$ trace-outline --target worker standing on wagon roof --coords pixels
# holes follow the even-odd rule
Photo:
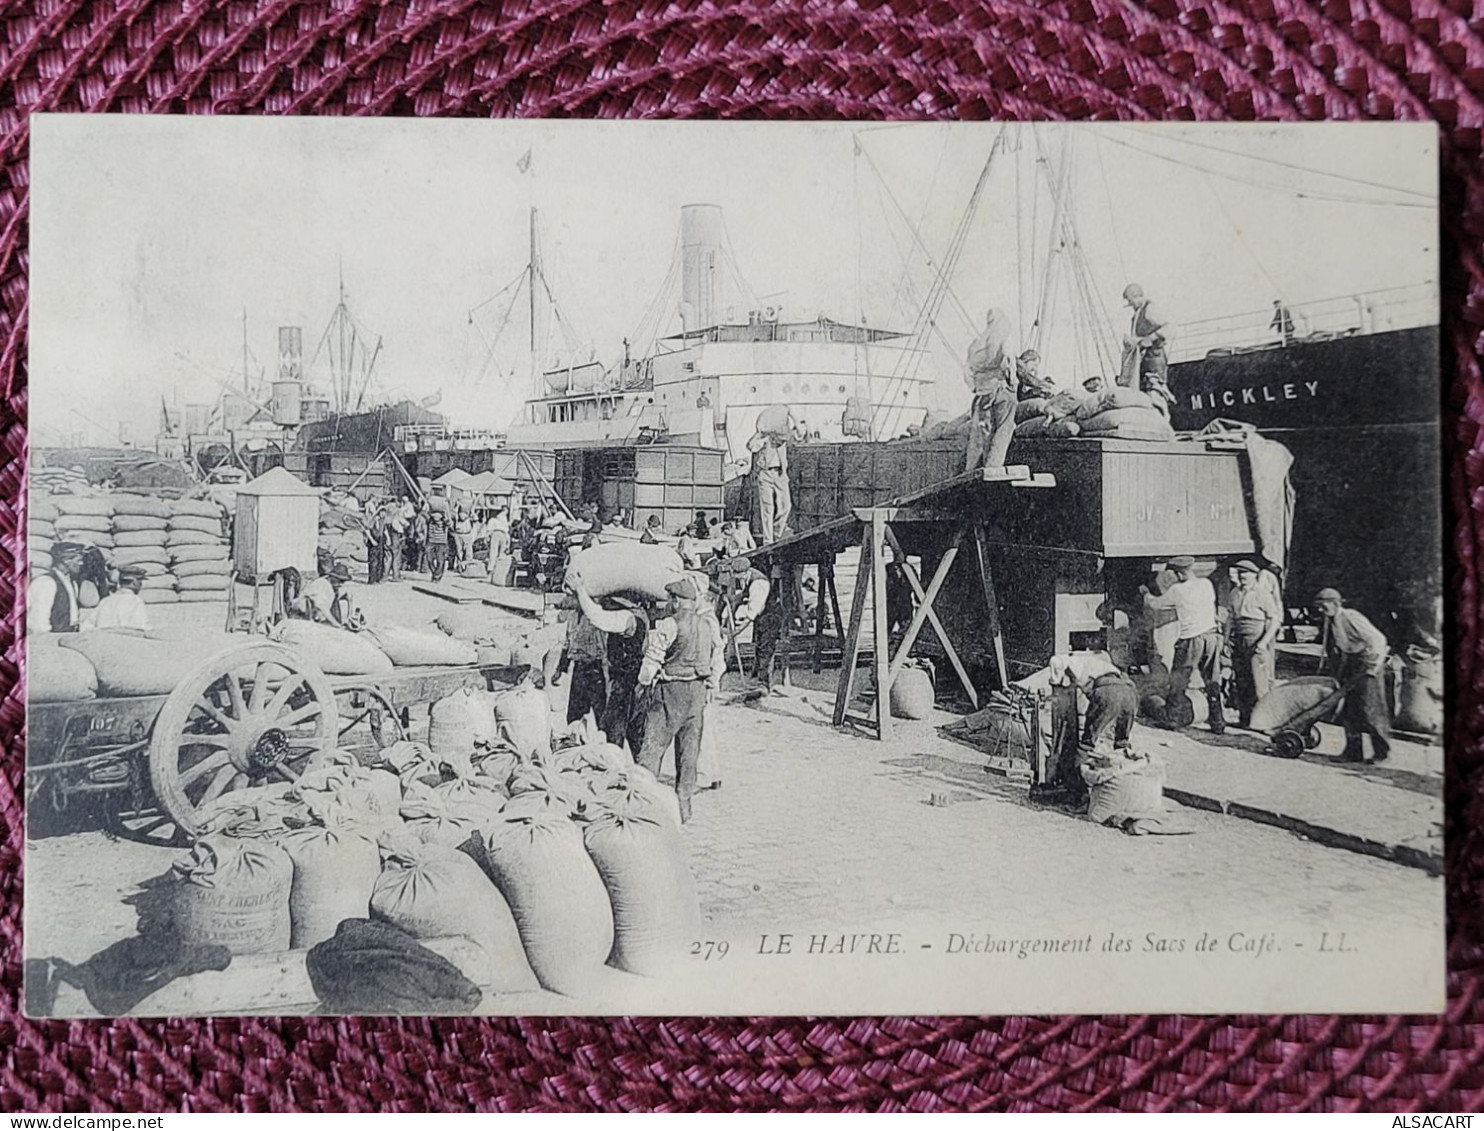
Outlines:
[[[90,627],[96,629],[130,629],[146,632],[151,628],[148,607],[140,595],[145,575],[144,567],[127,563],[118,568],[119,589],[102,600],[92,614]]]
[[[758,527],[757,536],[760,544],[772,543],[785,537],[791,513],[791,492],[788,477],[787,445],[795,425],[790,414],[773,411],[783,406],[774,406],[759,415],[757,431],[747,443],[747,449],[751,454],[751,467],[754,479],[755,504],[754,509]],[[779,416],[783,417],[782,424],[772,419]]]
[[[1015,364],[1009,349],[1010,318],[1003,310],[991,309],[986,316],[985,328],[969,347],[966,365],[966,380],[972,391],[965,471],[973,471],[981,467],[994,468],[1003,467],[1015,427],[1016,391]]]
[[[1344,606],[1343,598],[1337,590],[1327,587],[1316,595],[1316,606],[1324,618],[1325,670],[1340,682],[1345,691],[1341,717],[1347,742],[1341,759],[1350,762],[1364,762],[1364,737],[1370,735],[1374,763],[1387,760],[1390,749],[1390,722],[1385,685],[1385,673],[1389,647],[1385,635],[1359,611]]]
[[[656,622],[648,634],[638,682],[646,701],[644,741],[637,761],[656,775],[666,753],[673,743],[676,749],[676,789],[683,822],[690,819],[703,731],[704,709],[710,697],[718,690],[725,665],[721,628],[713,615],[706,615],[698,605],[704,597],[694,578],[684,577],[665,587],[670,597],[670,615]]]
[[[1134,386],[1149,394],[1155,408],[1168,418],[1173,398],[1168,386],[1168,368],[1167,343],[1174,326],[1152,305],[1139,284],[1130,284],[1123,291],[1123,300],[1132,312],[1130,332],[1124,340],[1123,363],[1119,385]]]
[[[1178,727],[1181,712],[1185,709],[1185,696],[1193,675],[1198,671],[1204,684],[1208,707],[1208,725],[1213,734],[1224,734],[1225,725],[1220,669],[1223,640],[1218,621],[1215,591],[1210,579],[1194,575],[1194,558],[1182,556],[1170,559],[1169,566],[1178,580],[1163,595],[1155,596],[1144,586],[1139,587],[1147,609],[1173,609],[1178,617],[1179,635],[1175,648],[1164,722]]]
[[[79,630],[81,613],[78,583],[84,566],[84,548],[80,543],[63,541],[55,543],[52,553],[53,567],[31,580],[27,603],[28,631],[34,634],[75,632]]]

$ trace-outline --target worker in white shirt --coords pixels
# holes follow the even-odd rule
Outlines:
[[[146,571],[139,565],[126,564],[118,567],[119,589],[103,599],[91,614],[89,627],[95,629],[129,629],[146,632],[151,628],[147,606],[140,595]]]
[[[1061,757],[1051,775],[1052,784],[1064,790],[1072,801],[1086,800],[1087,784],[1081,772],[1093,756],[1127,755],[1130,750],[1132,729],[1139,707],[1139,696],[1133,680],[1115,665],[1106,654],[1091,652],[1056,653],[1050,660],[1048,673],[1050,685],[1075,688],[1086,699],[1087,707],[1078,743],[1076,765],[1068,765],[1069,758]]]
[[[1148,609],[1172,609],[1178,614],[1179,634],[1175,648],[1164,722],[1170,725],[1180,725],[1175,711],[1183,711],[1181,704],[1194,674],[1198,671],[1204,684],[1208,705],[1208,724],[1212,734],[1223,734],[1225,726],[1221,674],[1223,639],[1218,620],[1215,590],[1208,578],[1194,575],[1194,559],[1188,556],[1171,558],[1168,565],[1177,579],[1164,595],[1156,596],[1146,587],[1140,587]]]
[[[364,626],[364,620],[355,605],[347,588],[350,577],[349,570],[343,563],[337,562],[325,576],[317,578],[306,587],[301,598],[307,618],[316,622],[357,631]]]
[[[34,634],[77,632],[80,628],[81,612],[78,588],[84,565],[84,546],[77,542],[62,541],[54,544],[52,551],[53,567],[31,580],[27,601],[28,632]]]
[[[670,615],[657,621],[648,633],[638,683],[646,701],[645,733],[638,761],[656,774],[672,743],[676,747],[677,793],[683,822],[690,819],[692,798],[695,792],[705,706],[718,689],[725,666],[721,629],[714,616],[699,607],[704,595],[693,578],[685,576],[665,587],[670,599]]]

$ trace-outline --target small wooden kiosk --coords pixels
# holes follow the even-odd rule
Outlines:
[[[237,494],[233,541],[233,567],[237,580],[252,586],[253,592],[247,627],[252,631],[262,624],[261,591],[264,584],[271,586],[270,621],[278,621],[284,614],[283,571],[292,570],[311,577],[316,573],[320,504],[319,492],[278,466],[241,487]],[[227,622],[228,631],[238,627],[239,608],[235,583],[230,589]]]

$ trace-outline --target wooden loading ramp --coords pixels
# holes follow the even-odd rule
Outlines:
[[[766,559],[788,567],[818,564],[820,613],[815,632],[815,671],[824,642],[826,600],[835,625],[842,625],[834,575],[834,559],[841,551],[859,544],[861,551],[848,628],[843,641],[833,717],[835,726],[856,725],[884,741],[891,731],[890,691],[924,625],[931,626],[971,704],[977,709],[981,698],[933,606],[962,547],[973,545],[1000,687],[1008,683],[999,611],[983,519],[1001,491],[1055,488],[1056,477],[1019,465],[968,472],[876,505],[854,508],[852,512],[748,553],[755,560]],[[892,655],[886,594],[887,547],[901,565],[913,597],[913,614],[901,639]],[[859,657],[869,603],[876,696],[873,717],[850,711]],[[907,547],[924,529],[949,542],[926,586],[908,557]]]

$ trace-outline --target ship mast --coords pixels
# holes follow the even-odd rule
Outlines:
[[[528,268],[531,393],[533,399],[539,399],[543,394],[541,364],[538,355],[537,324],[538,281],[541,277],[541,271],[537,233],[537,210],[534,206],[530,208],[529,225],[529,255]]]

